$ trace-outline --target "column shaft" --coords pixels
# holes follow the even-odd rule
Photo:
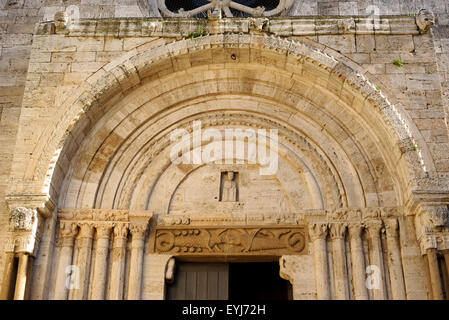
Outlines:
[[[344,237],[345,233],[346,225],[342,224],[332,224],[330,230],[332,244],[333,256],[334,275],[335,287],[335,298],[338,300],[347,300],[349,297],[348,282],[346,261],[345,248],[345,242]]]
[[[355,300],[368,300],[369,298],[366,285],[366,270],[362,239],[361,237],[362,227],[359,223],[359,225],[353,225],[349,227],[349,228],[351,255],[352,271],[354,291],[354,296]]]
[[[15,277],[13,280],[14,258],[15,254],[12,252],[8,252],[5,256],[5,264],[3,274],[1,290],[0,295],[0,300],[5,300],[9,299],[14,296],[13,295],[12,290],[12,285],[15,281]]]
[[[398,236],[398,223],[396,219],[391,219],[386,221],[385,222],[387,239],[388,257],[387,261],[388,261],[392,294],[392,298],[396,300],[402,300],[406,299],[405,286],[403,273],[401,259]]]
[[[19,261],[16,282],[14,296],[14,300],[23,300],[25,299],[25,295],[28,278],[28,260],[29,256],[28,253],[20,253],[19,256]]]
[[[105,297],[106,286],[107,266],[107,259],[109,248],[109,239],[111,227],[97,227],[97,237],[95,259],[95,264],[93,272],[92,295],[92,299],[97,300],[103,300]]]
[[[327,224],[313,224],[309,226],[309,231],[310,235],[313,245],[314,265],[315,269],[315,275],[317,298],[319,300],[330,300],[329,276],[329,272],[327,252],[327,245],[326,241],[327,233]]]
[[[141,295],[141,288],[143,263],[144,241],[144,235],[136,231],[132,231],[131,253],[130,264],[129,284],[128,291],[128,300],[139,300]]]
[[[369,233],[372,250],[372,263],[374,267],[378,270],[378,274],[374,275],[378,278],[377,287],[373,288],[373,292],[374,300],[385,300],[386,298],[385,278],[384,273],[383,255],[382,250],[380,235],[381,223],[373,223],[367,224]]]
[[[439,268],[437,256],[437,250],[432,248],[431,249],[427,249],[427,256],[429,267],[431,284],[432,288],[433,298],[435,300],[443,300],[443,290],[441,278]]]
[[[75,236],[77,232],[77,228],[75,224],[71,223],[61,222],[60,226],[61,234],[61,247],[59,257],[59,261],[58,266],[56,272],[55,289],[53,299],[58,300],[66,300],[67,298],[68,290],[71,284],[71,268],[73,256],[73,251]]]
[[[78,238],[78,245],[79,249],[77,258],[76,263],[78,274],[79,284],[79,288],[74,288],[73,293],[73,300],[82,300],[87,299],[87,295],[89,283],[91,255],[92,255],[92,247],[93,231],[94,229],[92,224],[84,223],[80,227],[80,232]]]
[[[123,298],[124,279],[125,265],[125,258],[127,241],[128,225],[124,224],[119,224],[114,227],[114,237],[112,253],[112,257],[111,276],[109,281],[109,285],[108,300],[122,300]]]

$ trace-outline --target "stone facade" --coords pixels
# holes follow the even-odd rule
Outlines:
[[[279,17],[228,17],[214,12],[204,19],[162,17],[152,1],[90,1],[0,0],[0,140],[0,278],[2,299],[163,299],[165,279],[171,279],[176,259],[234,258],[242,260],[279,259],[281,276],[292,283],[294,299],[442,299],[448,297],[449,241],[449,129],[449,5],[443,0],[411,1],[330,1],[294,0]],[[233,158],[224,164],[171,163],[172,131],[192,132],[195,121],[201,123],[199,129],[224,133],[227,128],[262,130],[276,129],[279,134],[278,167],[275,174],[260,176],[260,166]],[[188,147],[187,153],[194,160],[196,149]],[[250,138],[242,142],[250,148]]]

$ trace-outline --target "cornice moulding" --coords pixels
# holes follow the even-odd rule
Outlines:
[[[264,27],[264,31],[253,27],[254,21],[261,18],[225,18],[217,20],[182,18],[121,18],[99,19],[81,19],[72,21],[67,27],[52,28],[53,22],[40,23],[36,27],[35,34],[39,35],[56,34],[64,34],[68,36],[100,36],[133,37],[155,36],[164,37],[186,37],[191,33],[198,32],[198,27],[202,28],[205,34],[264,32],[278,36],[308,36],[354,34],[367,35],[371,34],[382,35],[420,35],[415,17],[405,16],[380,16],[376,26],[372,18],[364,17],[286,17],[270,18]]]

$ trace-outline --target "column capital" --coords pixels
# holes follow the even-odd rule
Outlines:
[[[78,223],[79,229],[79,233],[78,237],[81,238],[85,238],[92,239],[93,237],[94,229],[94,225],[93,223],[85,222],[80,222],[82,223]]]
[[[380,230],[381,230],[383,225],[382,221],[367,221],[363,223],[365,224],[364,225],[370,235],[375,237],[380,236]]]
[[[330,226],[330,236],[332,240],[339,239],[344,239],[346,231],[347,223],[331,223]]]
[[[112,224],[106,223],[97,223],[94,225],[96,229],[96,238],[99,239],[109,239],[111,234],[112,228],[113,228]]]
[[[309,233],[310,237],[312,241],[312,242],[318,239],[324,240],[325,239],[326,239],[328,231],[328,224],[326,223],[312,223],[308,225]]]
[[[129,227],[128,223],[115,223],[113,229],[113,231],[115,239],[127,239],[128,235]]]
[[[147,230],[147,224],[130,224],[129,229],[133,239],[140,239],[144,238],[145,235]]]
[[[352,239],[357,239],[361,238],[362,232],[364,228],[364,226],[360,223],[352,223],[348,225],[348,227],[349,237]]]
[[[59,225],[60,235],[59,241],[59,245],[63,247],[73,247],[75,242],[75,238],[77,235],[79,231],[77,224],[73,222],[69,222],[61,221]]]
[[[387,236],[391,235],[395,235],[397,233],[399,226],[397,219],[393,218],[389,219],[385,219],[384,222],[383,220],[387,234]]]

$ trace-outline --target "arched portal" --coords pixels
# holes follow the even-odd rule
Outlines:
[[[48,280],[52,288],[51,298],[160,298],[152,289],[160,285],[145,277],[145,272],[159,272],[163,281],[167,262],[175,255],[182,258],[215,256],[221,259],[246,254],[263,257],[286,257],[283,274],[293,283],[296,276],[288,272],[289,255],[305,256],[299,263],[306,267],[312,264],[307,243],[312,241],[316,265],[327,267],[327,261],[321,260],[319,241],[327,241],[326,234],[335,244],[335,263],[341,272],[335,274],[336,298],[349,298],[345,256],[340,255],[348,221],[375,219],[364,236],[370,238],[372,259],[383,268],[379,219],[400,213],[418,179],[432,173],[433,165],[424,145],[419,153],[414,149],[422,140],[397,106],[393,105],[357,65],[338,54],[334,56],[302,43],[254,34],[225,34],[178,41],[140,52],[134,49],[124,56],[106,65],[87,79],[63,105],[55,117],[54,126],[47,126],[31,160],[19,159],[17,164],[27,168],[17,180],[16,191],[27,188],[36,192],[46,190],[58,207],[59,246],[55,251],[55,275]],[[189,134],[191,141],[181,154],[191,159],[212,145],[210,133],[219,134],[221,146],[240,142],[245,152],[239,155],[222,152],[215,162],[174,163],[171,153],[179,141],[172,138],[176,131]],[[251,132],[268,142],[264,152],[277,155],[275,169],[271,174],[260,175],[261,164],[248,161],[249,150],[259,150],[260,140],[254,141],[249,136]],[[79,271],[81,286],[73,291],[65,288],[64,265],[82,265]],[[307,295],[328,298],[330,293],[323,273],[316,276],[316,288],[308,288]],[[245,134],[227,136],[229,129]],[[378,297],[388,297],[386,285]],[[195,146],[195,136],[199,131],[202,138]]]

